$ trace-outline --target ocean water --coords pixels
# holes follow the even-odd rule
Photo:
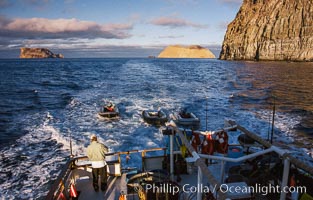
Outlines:
[[[0,159],[0,199],[40,199],[44,197],[69,155],[70,137],[72,138],[74,155],[84,155],[89,141],[89,136],[94,133],[113,151],[164,147],[164,139],[158,128],[145,123],[140,115],[144,109],[162,109],[169,114],[185,108],[195,113],[201,120],[201,129],[216,130],[224,127],[224,119],[231,119],[266,139],[269,131],[274,101],[276,106],[274,142],[313,166],[312,156],[313,152],[313,84],[311,79],[313,75],[313,63],[261,62],[232,62],[209,59],[98,59],[22,60],[18,59],[0,60]],[[99,119],[96,114],[104,101],[112,101],[119,107],[121,119],[111,121]],[[239,133],[235,133],[230,136],[230,143],[235,143]],[[136,163],[136,158],[132,158],[130,163]]]

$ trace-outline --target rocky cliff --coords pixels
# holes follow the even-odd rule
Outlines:
[[[192,46],[185,46],[176,45],[172,46],[169,46],[164,49],[158,56],[158,58],[215,58],[214,54],[209,50],[200,46],[196,45]]]
[[[65,57],[61,54],[55,54],[53,53],[49,50],[45,48],[21,48],[20,51],[20,58],[63,58]]]
[[[242,5],[235,19],[228,26],[220,55],[220,59],[233,60],[279,60],[302,61],[313,61],[313,0],[244,0]]]

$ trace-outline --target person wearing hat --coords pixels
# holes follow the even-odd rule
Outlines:
[[[97,136],[93,133],[90,138],[91,142],[89,146],[87,148],[87,155],[92,165],[93,185],[94,188],[96,192],[99,191],[99,187],[98,183],[99,181],[99,177],[100,175],[101,189],[103,191],[105,191],[107,187],[107,168],[106,166],[107,164],[105,160],[105,154],[108,153],[108,148],[103,144],[98,142],[97,140]]]

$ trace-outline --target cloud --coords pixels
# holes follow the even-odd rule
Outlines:
[[[87,38],[92,39],[96,38],[117,39],[122,39],[130,37],[129,31],[133,28],[133,24],[97,24],[96,22],[79,20],[74,18],[70,19],[57,19],[35,18],[23,18],[9,19],[3,16],[0,16],[0,37],[14,38],[37,39],[47,39],[70,38]]]
[[[174,17],[160,17],[155,19],[154,19],[150,21],[151,24],[160,26],[164,26],[172,28],[185,27],[202,28],[208,28],[208,26],[206,25],[197,24],[186,20]]]

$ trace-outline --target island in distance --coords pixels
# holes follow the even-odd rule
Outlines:
[[[20,48],[20,58],[63,58],[65,57],[61,54],[56,54],[52,53],[49,49],[45,48],[27,48],[23,47],[25,48]]]
[[[215,58],[215,56],[210,50],[205,48],[198,45],[187,46],[177,45],[169,45],[171,46],[167,46],[158,56],[158,58]]]

